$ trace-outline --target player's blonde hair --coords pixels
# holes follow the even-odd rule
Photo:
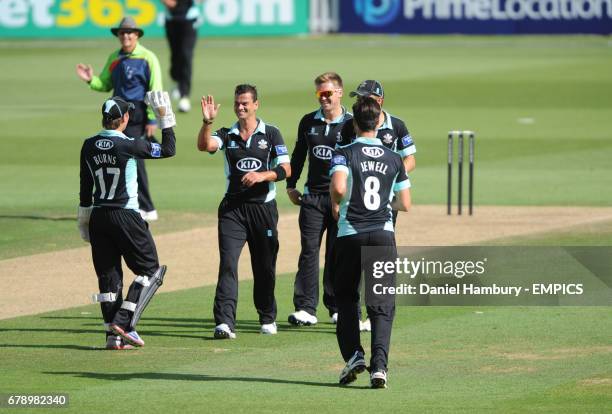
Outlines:
[[[338,73],[334,72],[326,72],[316,77],[314,80],[315,85],[318,86],[322,84],[327,82],[331,82],[335,84],[337,86],[341,88],[343,87],[343,82],[341,77]]]

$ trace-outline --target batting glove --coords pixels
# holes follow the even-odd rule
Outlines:
[[[173,127],[176,125],[175,115],[173,112],[171,102],[167,91],[148,91],[145,98],[145,103],[152,108],[158,121],[160,128],[163,129]]]
[[[91,212],[94,207],[84,207],[78,206],[78,213],[77,222],[81,237],[85,242],[90,242],[89,233],[89,224]]]

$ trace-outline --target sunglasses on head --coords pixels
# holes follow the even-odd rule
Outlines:
[[[328,98],[334,95],[335,91],[333,90],[325,90],[323,91],[316,91],[315,94],[318,98],[323,98],[321,97]]]

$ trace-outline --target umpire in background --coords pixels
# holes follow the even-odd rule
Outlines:
[[[134,105],[119,97],[114,97],[105,101],[102,107],[102,120],[103,130],[96,135],[83,141],[80,158],[80,202],[78,210],[78,225],[82,238],[91,244],[93,262],[98,279],[100,294],[94,295],[94,299],[100,303],[106,329],[107,349],[123,349],[133,346],[143,346],[144,342],[135,330],[135,326],[144,308],[162,282],[165,266],[160,267],[155,245],[147,224],[139,214],[136,159],[141,158],[157,159],[171,157],[175,154],[174,117],[167,92],[148,92],[147,99],[158,115],[162,134],[162,144],[131,138],[123,133],[127,128]],[[122,296],[123,279],[122,258],[136,277],[130,287],[124,300]]]
[[[197,39],[197,31],[196,26],[200,16],[200,12],[196,4],[202,2],[191,0],[161,0],[167,9],[165,24],[166,37],[170,48],[171,61],[170,64],[170,76],[176,84],[176,88],[172,90],[172,98],[178,100],[178,110],[181,112],[189,112],[191,108],[190,96],[191,88],[193,54]]]
[[[214,96],[201,97],[203,124],[198,135],[197,146],[199,150],[214,153],[220,149],[224,152],[227,184],[227,190],[218,208],[218,235],[220,254],[219,272],[213,311],[216,325],[214,339],[235,339],[235,327],[238,292],[238,264],[240,253],[246,241],[249,246],[254,283],[253,297],[261,326],[261,334],[277,334],[276,320],[277,308],[274,294],[276,262],[279,247],[277,230],[278,214],[275,198],[276,194],[275,182],[291,176],[291,170],[289,156],[280,131],[257,117],[259,102],[255,86],[243,84],[236,86],[234,94],[234,112],[239,120],[231,127],[219,129],[213,133],[212,125],[218,113],[219,105],[214,104]]]
[[[316,311],[319,298],[319,251],[323,235],[326,232],[326,241],[325,262],[323,278],[323,302],[335,324],[337,320],[337,310],[333,293],[332,266],[332,258],[331,254],[337,231],[337,225],[332,213],[329,192],[329,171],[333,149],[339,139],[343,123],[352,117],[341,104],[343,93],[343,80],[336,72],[326,72],[314,78],[315,94],[321,106],[315,111],[304,115],[299,124],[296,144],[291,157],[291,178],[287,179],[287,193],[292,203],[300,206],[299,221],[301,237],[301,250],[295,282],[293,302],[296,310],[289,316],[288,321],[294,325],[313,325],[317,323]],[[308,172],[303,194],[295,188],[308,156]]]
[[[335,248],[335,267],[334,288],[339,312],[336,332],[340,350],[346,364],[340,375],[339,384],[347,384],[354,381],[357,375],[365,370],[364,350],[360,341],[359,314],[359,288],[362,269],[362,246],[383,246],[383,255],[375,260],[386,260],[394,262],[397,255],[391,209],[407,211],[410,205],[410,183],[400,156],[382,145],[376,137],[376,129],[381,111],[379,104],[373,99],[365,98],[357,100],[353,107],[353,124],[357,136],[353,143],[337,149],[332,159],[330,192],[335,213],[338,217],[338,232]],[[385,388],[387,383],[387,366],[392,324],[395,311],[394,297],[390,296],[377,301],[366,301],[366,309],[372,325],[370,369],[371,373],[370,382],[372,388]],[[373,284],[366,269],[366,299],[370,298],[368,288]],[[397,197],[392,206],[390,201],[394,192]]]
[[[159,61],[155,54],[141,45],[138,40],[144,35],[144,31],[137,26],[133,18],[128,16],[121,21],[119,26],[111,29],[112,34],[118,37],[121,48],[115,51],[109,56],[100,76],[94,75],[92,66],[79,63],[76,68],[78,77],[89,84],[91,90],[107,92],[112,89],[114,94],[133,104],[134,108],[127,127],[123,133],[129,137],[152,139],[158,125],[152,109],[147,110],[147,106],[144,101],[145,96],[148,91],[162,91],[162,76]],[[157,220],[158,216],[149,191],[148,178],[144,160],[137,158],[138,184],[138,198],[141,214],[145,220],[150,221]]]

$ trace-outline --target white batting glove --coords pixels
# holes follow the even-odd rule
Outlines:
[[[145,103],[152,108],[158,121],[160,128],[163,129],[173,127],[176,125],[175,115],[173,112],[170,98],[168,92],[162,91],[148,91],[145,98]]]
[[[77,222],[81,237],[85,242],[90,242],[89,233],[89,224],[91,212],[94,207],[83,207],[79,206],[78,211]]]

